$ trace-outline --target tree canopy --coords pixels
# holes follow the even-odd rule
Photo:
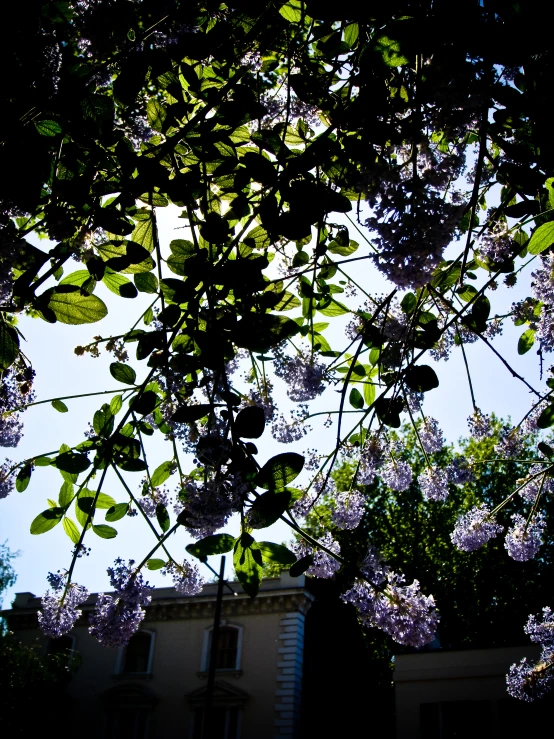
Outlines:
[[[31,534],[43,534],[60,524],[75,547],[67,570],[51,576],[40,622],[46,634],[57,637],[72,625],[88,592],[72,578],[88,537],[115,538],[117,520],[138,513],[146,518],[154,540],[138,562],[117,560],[109,572],[115,595],[100,599],[90,628],[103,643],[124,643],[141,620],[150,595],[143,569],[164,569],[183,593],[196,592],[201,583],[196,566],[170,555],[170,536],[184,529],[198,540],[187,551],[197,558],[232,550],[236,572],[247,594],[256,595],[265,561],[289,564],[292,572],[347,577],[345,596],[365,619],[406,645],[419,646],[433,639],[439,621],[433,600],[383,560],[374,542],[365,553],[326,534],[316,541],[305,531],[297,551],[256,539],[257,532],[280,518],[300,533],[301,520],[330,488],[332,472],[344,454],[357,459],[351,489],[335,496],[335,514],[347,532],[359,516],[364,496],[356,487],[371,485],[376,475],[397,492],[409,490],[415,473],[393,431],[407,421],[417,429],[424,395],[440,384],[433,363],[460,351],[467,368],[474,438],[486,437],[493,421],[477,407],[464,345],[479,341],[498,356],[494,341],[505,321],[522,327],[517,353],[538,349],[539,367],[552,350],[554,158],[550,125],[553,62],[548,23],[540,23],[538,3],[463,1],[455,9],[447,2],[331,3],[312,0],[210,2],[91,0],[34,2],[14,7],[15,19],[0,52],[10,74],[2,90],[0,207],[2,222],[0,293],[1,444],[15,448],[21,436],[20,413],[34,403],[32,361],[21,350],[17,317],[23,313],[49,324],[95,324],[109,312],[96,290],[101,283],[119,299],[140,302],[135,322],[122,334],[85,342],[75,351],[95,357],[102,348],[115,354],[109,372],[123,389],[96,410],[87,437],[1,467],[0,496],[26,489],[37,467],[52,466],[61,472],[62,489],[31,522]],[[525,495],[506,489],[508,508],[485,488],[456,525],[455,544],[463,551],[474,550],[500,532],[497,513],[515,508],[505,541],[511,558],[524,564],[538,555],[546,524],[543,502],[550,492],[553,449],[541,441],[522,482]],[[287,451],[261,460],[254,441],[270,430],[276,442],[297,443],[306,434],[306,406],[328,387],[339,391],[328,417],[337,424],[333,450],[312,456]],[[500,358],[530,398],[529,413],[513,427],[503,428],[493,458],[519,458],[529,433],[554,425],[553,378],[547,368],[538,388]],[[425,461],[414,466],[429,509],[448,519],[458,501],[439,462],[441,436],[435,420],[424,416],[417,438]],[[501,316],[491,314],[495,289],[512,287],[527,274],[530,295]],[[159,236],[159,209],[178,207],[184,236],[165,244]],[[148,439],[155,435],[168,440],[168,460],[151,470],[147,458]],[[272,394],[274,379],[284,382],[295,409],[291,420],[278,412]],[[525,698],[551,678],[551,669],[518,674]],[[393,285],[385,295],[358,273],[369,264]],[[408,547],[402,551],[402,572],[423,581]],[[242,516],[238,538],[221,531],[233,512]],[[119,501],[104,492],[106,475],[122,483]],[[67,398],[53,398],[53,409],[64,414]],[[130,479],[136,471],[144,475],[137,494]],[[552,645],[528,625],[549,656]],[[172,476],[180,482],[170,494],[163,486]],[[387,532],[391,542],[398,520],[393,517]],[[426,556],[440,560],[439,542]],[[415,525],[410,545],[419,551]],[[182,451],[195,455],[190,469]],[[330,324],[342,326],[338,342]]]

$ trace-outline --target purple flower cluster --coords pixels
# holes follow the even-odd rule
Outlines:
[[[407,462],[396,459],[390,461],[385,464],[381,471],[381,478],[386,485],[393,490],[400,492],[406,490],[410,485],[413,478],[413,472],[410,466]]]
[[[190,479],[179,493],[179,502],[175,510],[177,514],[184,510],[187,516],[187,527],[191,530],[191,534],[197,538],[202,538],[213,533],[223,527],[233,512],[239,509],[248,488],[242,481],[232,476],[226,478],[216,477],[200,485]]]
[[[296,402],[306,402],[315,398],[321,394],[326,386],[324,382],[326,369],[326,366],[314,359],[307,361],[301,357],[297,356],[291,359],[283,357],[275,361],[275,373],[287,384],[287,393],[290,399]]]
[[[506,534],[505,542],[505,546],[510,557],[517,561],[526,561],[534,558],[543,542],[543,536],[546,525],[545,516],[539,512],[532,516],[528,524],[523,516],[519,514],[512,515],[513,524]]]
[[[35,396],[32,387],[35,372],[29,367],[16,365],[11,367],[1,375],[0,392],[0,446],[13,448],[18,445],[23,435],[23,425],[19,418],[19,414],[13,411],[17,409],[23,409],[28,403],[33,402]]]
[[[523,449],[525,439],[519,427],[510,428],[509,426],[503,426],[501,430],[501,434],[499,442],[495,445],[494,450],[499,457],[506,458],[517,458]]]
[[[66,592],[62,595],[65,585],[65,577],[49,572],[48,580],[54,592],[47,591],[41,600],[42,610],[38,612],[38,622],[43,633],[49,638],[58,638],[70,632],[82,612],[79,606],[87,600],[89,594],[86,588],[73,583],[69,583]]]
[[[325,579],[331,578],[341,567],[341,563],[321,549],[313,547],[303,540],[299,540],[293,547],[298,559],[308,554],[312,554],[314,561],[306,572],[307,575]],[[340,555],[340,546],[333,538],[330,533],[326,532],[323,536],[320,541],[322,545],[335,554]]]
[[[144,607],[150,603],[152,587],[144,580],[142,574],[132,571],[133,559],[126,565],[122,559],[117,558],[113,567],[107,569],[111,585],[115,590],[115,594],[111,595],[102,593],[98,595],[95,611],[91,614],[89,632],[104,646],[118,647],[126,645],[131,637],[137,630],[145,615]]]
[[[533,665],[524,657],[519,664],[513,664],[506,678],[508,693],[518,699],[530,702],[542,697],[549,691],[554,683],[554,614],[548,606],[543,609],[542,622],[539,616],[530,615],[524,631],[530,636],[531,640],[541,646],[541,653],[540,660]]]
[[[492,538],[496,537],[503,529],[490,514],[490,510],[484,505],[474,507],[469,511],[459,517],[451,537],[452,542],[459,550],[467,552],[473,551],[481,547]]]
[[[149,518],[155,518],[156,514],[156,509],[158,505],[168,506],[169,502],[169,495],[166,488],[157,488],[151,491],[148,487],[143,485],[142,489],[143,494],[137,501],[140,507]]]
[[[511,236],[510,232],[506,225],[498,226],[485,234],[482,238],[479,245],[479,252],[493,262],[495,266],[500,264],[512,255],[517,244]]]
[[[355,489],[349,492],[343,492],[336,495],[335,500],[335,507],[332,512],[332,522],[340,529],[353,529],[358,526],[363,516],[365,505],[365,500],[361,493]]]
[[[15,482],[14,474],[10,474],[13,464],[10,460],[6,459],[0,467],[0,499],[6,498],[14,490]]]
[[[448,479],[452,484],[461,485],[474,481],[474,476],[470,467],[468,467],[466,461],[460,458],[456,458],[447,466],[446,470],[448,477]]]
[[[418,432],[423,447],[426,453],[429,454],[440,451],[444,445],[444,435],[438,424],[437,420],[431,417],[425,417]]]
[[[448,475],[446,471],[437,468],[433,469],[427,469],[417,477],[422,492],[426,500],[443,501],[447,498],[449,493],[448,484]]]
[[[477,440],[483,439],[490,435],[492,428],[491,420],[489,416],[485,414],[483,414],[479,408],[475,408],[474,412],[467,420],[470,433],[473,438]]]
[[[271,432],[274,439],[278,442],[288,444],[298,441],[306,435],[310,429],[310,425],[305,423],[308,413],[308,405],[302,404],[297,408],[292,410],[291,418],[288,422],[281,413],[271,426]]]
[[[365,485],[369,485],[373,483],[377,474],[383,463],[384,457],[384,451],[380,440],[377,435],[371,435],[367,437],[361,453],[359,467],[357,475],[358,484]]]
[[[554,490],[554,478],[545,473],[534,477],[544,469],[541,465],[532,465],[529,470],[529,474],[527,478],[522,479],[518,480],[518,485],[524,484],[525,479],[529,479],[529,482],[519,491],[519,495],[528,503],[533,504],[536,499],[538,494],[542,489],[542,495],[551,494]]]
[[[420,592],[418,580],[414,580],[411,585],[405,585],[405,578],[391,571],[371,546],[361,571],[365,579],[357,579],[352,588],[342,595],[342,599],[356,607],[360,620],[367,626],[381,629],[399,643],[408,646],[421,647],[434,640],[439,618],[435,608],[435,602],[433,596],[425,596]]]
[[[169,575],[172,577],[175,589],[181,594],[187,596],[192,596],[200,593],[204,585],[204,581],[196,565],[184,561],[182,565],[169,561],[162,571],[162,575]]]

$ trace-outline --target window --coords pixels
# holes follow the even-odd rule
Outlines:
[[[224,624],[219,627],[216,649],[216,661],[215,665],[217,670],[240,670],[242,635],[242,627]],[[213,629],[209,628],[205,633],[202,664],[202,668],[205,672],[209,670],[212,645],[212,637]]]
[[[212,722],[210,736],[214,739],[238,739],[239,735],[239,727],[240,711],[239,707],[234,706],[232,707],[214,707],[211,712]],[[195,708],[194,713],[192,739],[203,739],[203,731],[204,709],[200,708]]]
[[[118,662],[115,673],[128,675],[133,674],[150,674],[152,664],[154,640],[154,633],[149,631],[140,631],[132,636],[127,646],[121,649],[118,655]]]

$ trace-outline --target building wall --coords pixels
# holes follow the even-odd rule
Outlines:
[[[530,704],[511,698],[506,691],[506,675],[511,664],[518,662],[525,656],[534,662],[540,655],[540,648],[528,645],[520,647],[444,652],[433,652],[396,656],[394,674],[396,705],[396,739],[453,739],[457,737],[476,739],[505,739],[519,734],[524,728],[531,729],[530,722],[537,724],[553,711],[552,698]]]
[[[118,649],[101,647],[89,634],[85,617],[73,630],[76,640],[75,649],[83,660],[68,688],[74,700],[74,715],[79,717],[80,736],[100,739],[105,733],[106,710],[128,700],[153,704],[147,739],[190,738],[195,698],[206,688],[207,676],[203,661],[206,633],[213,625],[215,602],[215,585],[207,585],[200,596],[189,598],[176,595],[173,589],[156,589],[141,628],[155,633],[151,675],[117,675]],[[257,598],[252,600],[240,591],[238,596],[224,595],[222,624],[242,627],[242,640],[239,670],[217,670],[215,704],[220,700],[241,706],[242,712],[240,739],[271,739],[275,737],[294,737],[297,733],[300,711],[304,615],[312,600],[303,588],[304,582],[284,574],[280,579],[265,581]],[[10,627],[24,643],[37,639],[36,619],[31,609],[37,600],[19,596],[19,608],[6,612]],[[42,638],[45,650],[48,641]]]

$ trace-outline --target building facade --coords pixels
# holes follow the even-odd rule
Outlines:
[[[44,651],[70,650],[77,658],[78,665],[68,688],[73,704],[73,713],[79,717],[79,736],[100,739],[201,739],[203,708],[205,702],[217,584],[207,584],[199,596],[182,596],[172,588],[155,588],[140,630],[124,649],[103,648],[88,632],[88,614],[93,609],[96,596],[91,596],[83,608],[83,615],[70,635],[58,640],[49,640],[39,635],[36,616],[41,600],[31,593],[18,593],[11,610],[1,613],[20,641],[29,644],[40,638]],[[279,578],[264,580],[257,598],[250,599],[236,582],[231,585],[237,594],[224,591],[216,660],[216,671],[212,718],[221,739],[279,739],[298,736],[300,717],[304,647],[304,619],[313,599],[306,590],[304,578],[291,578],[285,571]]]
[[[540,648],[527,644],[526,646],[456,651],[433,651],[395,656],[394,678],[396,706],[396,739],[508,739],[532,733],[548,736],[552,736],[551,721],[554,704],[554,692],[531,704],[510,697],[506,690],[506,676],[511,664],[519,662],[524,656],[533,662],[539,658]]]

